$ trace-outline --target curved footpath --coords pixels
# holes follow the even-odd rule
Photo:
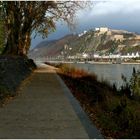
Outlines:
[[[69,90],[60,78],[56,73],[54,68],[50,66],[43,64],[39,64],[39,67],[30,78],[30,82],[25,86],[22,87],[21,94],[2,108],[0,108],[0,139],[4,138],[17,139],[24,138],[24,139],[28,138],[37,139],[35,138],[54,139],[58,138],[62,139],[95,138],[103,138],[99,131],[93,126],[84,112],[81,108],[79,104],[72,95]]]

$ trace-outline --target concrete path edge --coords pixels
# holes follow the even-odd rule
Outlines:
[[[56,74],[56,76],[61,85],[63,89],[64,93],[70,102],[70,103],[72,106],[77,115],[85,129],[90,139],[104,139],[104,138],[101,133],[96,127],[90,120],[86,113],[83,110],[79,103],[72,94],[71,92],[64,82],[60,77],[60,76]]]

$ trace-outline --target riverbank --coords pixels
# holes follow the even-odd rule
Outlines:
[[[97,75],[97,79],[101,81],[106,80],[104,81],[108,81],[111,85],[115,84],[118,89],[122,87],[121,86],[125,83],[124,82],[122,79],[122,75],[124,75],[127,79],[128,82],[130,78],[131,78],[133,70],[134,67],[136,70],[140,70],[140,65],[138,64],[130,64],[132,65],[126,64],[99,64],[77,63],[65,63],[68,64],[73,67],[73,66],[78,69],[82,69],[86,71],[87,72],[92,74],[93,73]],[[57,63],[54,64],[57,65]]]
[[[86,72],[82,70],[78,70],[67,65],[63,65],[59,66],[60,70],[58,73],[65,82],[73,94],[77,99],[80,103],[83,108],[87,113],[90,118],[106,138],[140,138],[139,131],[140,121],[139,123],[140,117],[140,111],[139,113],[140,104],[139,102],[129,98],[127,95],[129,91],[128,90],[118,91],[117,91],[115,86],[111,86],[107,83],[104,81],[100,82],[98,81],[96,76],[94,75],[89,74]]]
[[[76,62],[70,61],[47,61],[48,63],[57,64],[61,63],[66,64],[71,64],[76,63],[83,64],[87,63],[85,64],[115,64],[111,62],[101,62],[97,61],[99,62],[93,61],[85,61],[87,62],[83,61],[79,62],[81,61],[74,61]],[[140,64],[140,62],[121,62],[123,63],[118,63],[121,64]],[[116,62],[116,64],[117,64],[117,63]]]

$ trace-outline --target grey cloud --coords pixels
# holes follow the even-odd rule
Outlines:
[[[118,29],[122,29],[127,30],[132,32],[136,32],[140,33],[140,20],[139,16],[140,10],[140,0],[104,0],[105,2],[100,1],[96,0],[96,4],[94,5],[92,9],[83,11],[79,11],[77,14],[76,23],[77,21],[77,27],[75,31],[76,32],[81,32],[84,30],[88,30],[92,28],[103,26],[106,26],[110,28]],[[47,40],[56,39],[60,38],[67,34],[70,34],[71,32],[65,24],[61,25],[60,23],[58,24],[57,25],[57,29],[55,33],[50,34]],[[39,37],[34,40],[32,40],[32,45],[33,47],[37,45],[42,39]]]

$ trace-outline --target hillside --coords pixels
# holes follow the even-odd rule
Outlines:
[[[140,35],[135,34],[137,33],[132,33],[127,31],[121,30],[113,30],[106,28],[102,28],[104,27],[100,28],[95,28],[95,30],[84,31],[83,33],[75,35],[68,35],[60,39],[51,41],[47,42],[49,41],[42,42],[36,46],[33,50],[30,51],[29,55],[31,58],[50,57],[55,57],[60,58],[63,56],[75,56],[80,55],[84,53],[91,55],[94,54],[104,55],[113,54],[123,54],[140,52]]]
[[[68,35],[58,40],[46,41],[44,41],[39,44],[33,49],[29,52],[29,56],[32,58],[33,58],[47,57],[45,56],[49,57],[56,56],[60,55],[63,50],[64,50],[64,46],[65,44],[69,44],[73,41],[76,41],[78,39],[77,35]]]

